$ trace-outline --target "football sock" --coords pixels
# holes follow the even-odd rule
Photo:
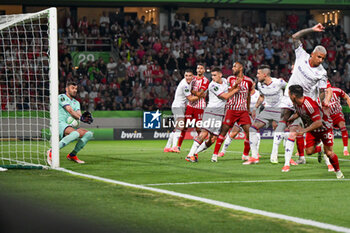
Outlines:
[[[206,144],[206,142],[203,142],[198,148],[196,152],[194,153],[197,154],[207,149],[208,147]]]
[[[257,148],[259,149],[260,148],[261,136],[260,132],[259,131],[256,135],[258,139]],[[259,153],[258,154],[259,156]]]
[[[258,130],[255,126],[251,126],[250,128],[249,137],[250,146],[252,154],[252,156],[253,158],[258,159],[258,146],[257,148],[258,142],[258,138],[257,133],[258,135]]]
[[[339,171],[340,170],[339,165],[338,159],[337,155],[333,153],[333,155],[329,157],[329,159],[332,165],[335,170],[335,172]]]
[[[193,156],[198,149],[198,148],[201,144],[200,142],[195,139],[192,146],[190,151],[188,155],[189,156]]]
[[[186,131],[188,130],[185,129],[181,131],[181,134],[178,141],[178,147],[181,147],[183,141],[185,137]]]
[[[221,145],[224,140],[224,136],[220,135],[219,135],[216,142],[215,148],[213,154],[217,155],[220,149]]]
[[[172,145],[173,149],[175,147],[177,147],[179,138],[181,134],[181,130],[177,129],[176,129],[173,136],[173,141]]]
[[[305,156],[304,155],[304,138],[302,134],[301,136],[297,136],[296,139],[298,154],[299,152],[299,157]]]
[[[348,128],[344,127],[340,129],[342,134],[342,138],[344,147],[344,151],[345,150],[347,150],[348,142],[348,134],[347,129]],[[346,149],[345,148],[346,146]]]
[[[90,131],[89,131],[85,133],[82,138],[79,139],[76,145],[71,154],[73,154],[73,156],[77,154],[86,144],[93,136],[93,133]]]
[[[272,152],[271,154],[275,156],[279,155],[278,154],[278,148],[283,138],[284,131],[286,127],[286,123],[284,121],[280,121],[274,133],[273,144]]]
[[[169,135],[169,137],[166,145],[165,148],[170,148],[172,145],[174,133],[174,131],[172,131]]]
[[[63,148],[70,143],[78,138],[79,138],[80,134],[76,131],[71,132],[69,135],[68,135],[62,138],[59,143],[59,149],[62,149]]]
[[[325,154],[323,154],[323,157],[325,161],[325,163],[327,166],[331,164],[329,159],[327,155]]]
[[[294,140],[289,138],[288,139],[286,143],[285,154],[285,166],[290,166],[290,162],[294,148]]]
[[[243,155],[248,156],[249,154],[250,149],[250,145],[249,140],[245,139],[244,142],[244,146]]]
[[[227,148],[228,148],[231,143],[233,139],[228,135],[230,134],[228,134],[224,142],[223,148],[222,148],[221,152],[226,153]]]

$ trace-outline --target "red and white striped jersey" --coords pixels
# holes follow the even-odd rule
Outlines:
[[[253,81],[248,77],[244,75],[242,82],[238,85],[240,86],[240,90],[231,97],[228,101],[226,105],[226,109],[234,110],[239,111],[248,111],[247,100],[248,96],[250,99],[250,93],[252,89],[253,85]],[[229,89],[230,89],[235,85],[237,77],[235,76],[229,76],[227,79],[229,85]]]
[[[330,117],[326,114],[323,112],[322,108],[318,105],[316,101],[315,102],[312,98],[305,96],[304,95],[304,100],[302,104],[301,105],[295,104],[294,104],[296,111],[301,118],[304,124],[305,129],[306,128],[312,124],[315,121],[322,119],[322,125],[321,127],[314,130],[313,132],[323,132],[328,130],[332,128],[332,121]]]
[[[342,107],[340,103],[340,97],[344,98],[346,94],[344,91],[338,88],[334,87],[332,87],[332,91],[333,91],[332,97],[330,101],[329,107],[330,109],[330,113],[331,115],[340,113],[341,111],[342,113]]]
[[[197,76],[195,76],[192,82],[192,90],[196,91],[200,91],[201,89],[205,91],[207,91],[209,84],[209,80],[205,77],[204,76],[201,78]],[[187,105],[197,109],[204,109],[206,106],[205,96],[196,101],[187,103],[189,104]]]
[[[144,72],[143,70],[143,75],[145,79],[145,82],[149,84],[153,84],[152,70],[148,69],[147,68]]]

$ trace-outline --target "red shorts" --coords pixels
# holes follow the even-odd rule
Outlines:
[[[185,119],[189,119],[190,120],[194,119],[197,121],[195,122],[200,121],[201,121],[203,117],[204,109],[200,109],[194,108],[190,106],[187,106],[186,109],[185,115]]]
[[[339,128],[339,125],[338,125],[341,121],[345,122],[344,115],[341,111],[340,113],[332,115],[330,115],[331,118],[333,122],[333,126],[338,126]]]
[[[233,127],[234,123],[238,122],[237,123],[238,125],[242,125],[251,124],[251,121],[250,116],[248,111],[239,111],[227,109],[223,123],[224,124],[228,125],[231,127]]]
[[[321,140],[325,146],[333,146],[334,138],[333,130],[331,128],[330,130],[322,132],[310,132],[306,133],[306,148],[312,147],[317,145]]]

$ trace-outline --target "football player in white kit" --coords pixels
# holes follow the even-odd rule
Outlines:
[[[287,84],[283,79],[274,78],[270,76],[271,72],[269,65],[263,65],[258,68],[257,74],[258,82],[258,89],[260,93],[260,97],[256,105],[259,106],[265,100],[264,110],[258,114],[253,124],[250,128],[250,145],[253,158],[243,163],[245,165],[251,164],[255,164],[259,162],[258,154],[259,146],[258,148],[259,135],[260,137],[259,129],[267,125],[271,122],[275,121],[279,122],[281,112],[280,107],[280,103],[283,95],[283,91]]]
[[[275,131],[273,147],[271,155],[271,161],[277,161],[278,151],[278,146],[282,139],[282,135],[287,126],[287,122],[295,110],[292,102],[288,94],[288,87],[296,84],[301,85],[304,91],[304,95],[309,97],[316,101],[319,97],[325,107],[328,107],[332,94],[331,88],[327,88],[327,73],[321,64],[325,59],[327,52],[323,46],[316,46],[311,54],[308,54],[303,48],[300,39],[303,36],[312,32],[324,32],[324,27],[319,23],[313,27],[301,30],[292,35],[295,51],[296,58],[292,74],[289,81],[282,100],[281,107],[282,109],[280,121]],[[296,134],[292,133],[288,139],[285,146],[285,154],[288,154],[287,158],[290,158],[289,154],[293,154],[294,144]],[[290,126],[290,132],[295,132],[298,128],[300,120],[298,121],[294,121]],[[297,162],[300,164],[305,163],[305,158],[301,156]],[[290,160],[285,161],[285,166],[290,166]]]
[[[198,96],[191,96],[191,85],[193,78],[193,74],[192,70],[186,70],[183,78],[178,85],[175,94],[174,100],[172,104],[172,112],[174,116],[175,123],[175,127],[174,131],[170,135],[168,141],[164,149],[164,152],[171,152],[171,148],[176,147],[178,143],[178,140],[183,129],[185,124],[184,120],[185,116],[185,112],[188,101],[194,101],[198,100]]]
[[[228,87],[227,80],[222,77],[222,72],[220,68],[215,67],[211,70],[212,80],[209,85],[208,89],[209,93],[209,101],[207,106],[204,111],[202,122],[202,126],[200,134],[194,140],[193,144],[189,153],[186,158],[187,161],[192,162],[197,162],[198,160],[197,156],[199,148],[203,142],[207,137],[209,133],[208,143],[212,144],[212,143],[216,141],[216,137],[219,135],[223,118],[225,114],[225,107],[227,99],[231,97],[240,90],[239,86],[232,88],[228,93]]]
[[[218,155],[218,157],[223,157],[232,141],[241,131],[242,130],[238,124],[235,124],[232,128],[232,129],[225,139],[223,147]],[[252,89],[252,90],[250,94],[250,102],[251,118],[252,122],[254,121],[259,111],[258,109],[259,105],[257,107],[256,104],[260,96],[260,92],[259,91],[255,89],[255,82]],[[247,160],[249,159],[249,155],[244,155],[243,153],[242,158],[242,160]],[[260,142],[260,134],[257,134],[258,140],[258,145]]]

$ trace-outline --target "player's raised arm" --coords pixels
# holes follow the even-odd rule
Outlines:
[[[292,35],[293,41],[293,45],[294,43],[295,48],[299,47],[299,46],[301,43],[300,38],[312,32],[323,32],[325,28],[321,23],[318,24],[310,28],[304,29],[301,30]]]

